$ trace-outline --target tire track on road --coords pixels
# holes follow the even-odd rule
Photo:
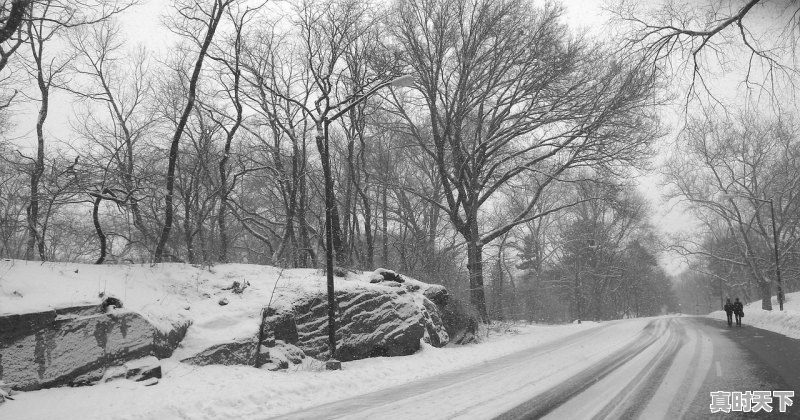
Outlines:
[[[544,392],[504,413],[494,418],[498,420],[539,418],[546,415],[572,398],[590,387],[633,359],[659,339],[656,328],[660,320],[649,322],[628,348],[610,355],[586,369]]]
[[[301,419],[324,418],[329,419],[360,418],[369,412],[377,411],[384,407],[398,406],[423,394],[443,391],[455,387],[464,386],[469,382],[480,382],[484,377],[494,374],[503,369],[510,369],[521,363],[530,363],[541,357],[589,342],[596,337],[602,334],[616,323],[608,323],[589,330],[579,331],[561,338],[476,365],[471,366],[378,391],[320,405],[274,417],[276,419]]]

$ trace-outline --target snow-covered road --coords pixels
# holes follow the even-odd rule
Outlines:
[[[771,380],[771,375],[756,361],[750,360],[734,341],[726,337],[726,329],[707,325],[686,316],[611,322],[598,328],[581,332],[473,367],[361,396],[323,405],[281,417],[288,419],[437,419],[441,418],[490,419],[546,418],[559,419],[610,418],[705,418],[710,416],[710,390],[747,391],[763,389],[780,390],[782,385]]]
[[[664,317],[554,326],[527,326],[518,334],[499,335],[480,344],[437,349],[427,346],[413,356],[376,358],[347,362],[341,371],[329,372],[310,365],[291,372],[270,372],[245,366],[192,366],[164,359],[165,375],[158,385],[149,387],[129,381],[115,381],[90,387],[50,389],[19,394],[0,407],[0,420],[143,419],[260,419],[273,418],[300,419],[486,419],[551,418],[555,419],[628,418],[713,418],[709,409],[711,391],[800,390],[800,341],[749,326],[729,328],[722,322],[702,317],[669,316]],[[785,418],[800,418],[800,404],[795,404]],[[724,418],[753,418],[753,413],[729,413]],[[775,414],[758,413],[755,418],[772,418]]]

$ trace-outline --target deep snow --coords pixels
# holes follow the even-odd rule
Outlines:
[[[800,292],[786,294],[786,299],[784,303],[784,311],[780,311],[776,297],[772,298],[773,311],[767,311],[761,309],[761,300],[754,301],[744,306],[744,316],[742,320],[743,325],[748,325],[782,334],[795,339],[800,339]],[[724,321],[728,320],[724,311],[715,311],[707,316]]]
[[[148,386],[123,380],[83,388],[57,388],[18,394],[15,400],[0,405],[0,419],[107,419],[180,418],[203,419],[236,418],[264,418],[331,401],[366,393],[476,364],[598,326],[594,323],[559,326],[516,326],[513,333],[489,334],[481,344],[436,348],[423,344],[422,350],[412,356],[368,359],[344,363],[341,372],[324,371],[320,362],[309,360],[284,372],[271,372],[244,366],[194,366],[178,363],[180,359],[212,344],[254,335],[258,328],[260,308],[272,298],[273,304],[299,294],[325,288],[325,275],[314,269],[283,270],[273,267],[242,264],[232,264],[201,268],[183,264],[139,265],[94,265],[13,261],[0,261],[0,314],[32,312],[56,307],[100,303],[99,292],[121,298],[126,309],[137,311],[157,326],[165,329],[172,323],[191,318],[193,322],[182,345],[171,358],[162,360],[164,376],[156,386]],[[336,279],[337,288],[362,286],[370,280],[370,273],[349,275],[347,279]],[[234,280],[251,284],[241,295],[228,290]],[[230,302],[223,307],[217,303],[224,297]]]
[[[138,311],[157,325],[165,326],[182,319],[192,319],[194,323],[187,335],[185,346],[169,359],[162,360],[164,376],[155,386],[121,380],[90,387],[51,389],[17,394],[14,400],[0,405],[0,419],[141,419],[145,418],[238,419],[266,418],[333,401],[364,394],[462,368],[478,366],[492,359],[550,342],[575,333],[589,331],[603,324],[589,323],[554,326],[516,325],[513,333],[491,334],[480,344],[439,348],[423,345],[422,350],[412,356],[368,359],[344,363],[342,371],[325,371],[320,362],[309,360],[284,372],[271,372],[244,366],[192,366],[179,363],[180,358],[207,345],[253,334],[257,330],[259,309],[276,290],[273,299],[279,301],[285,296],[324,287],[324,277],[317,270],[288,270],[252,265],[226,265],[203,269],[181,264],[166,264],[158,266],[104,266],[6,261],[0,263],[0,313],[15,313],[85,303],[99,303],[98,293],[102,291],[120,297],[127,308]],[[592,341],[591,357],[578,357],[559,350],[549,355],[535,368],[543,389],[625,346],[649,322],[643,319],[620,321],[602,332],[602,341]],[[745,323],[800,339],[800,292],[787,295],[786,311],[761,311],[759,301],[745,307]],[[368,273],[337,281],[337,287],[348,287],[370,281]],[[250,285],[241,296],[225,290],[234,280],[249,281]],[[677,363],[671,368],[677,372],[673,376],[686,376],[689,363]],[[638,367],[648,365],[652,355],[644,352]],[[222,308],[217,302],[226,296],[230,303]],[[497,403],[486,405],[487,413],[497,408]],[[709,315],[724,320],[724,312]],[[679,359],[689,357],[679,352]]]

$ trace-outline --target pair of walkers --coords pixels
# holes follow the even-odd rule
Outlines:
[[[741,319],[744,315],[743,310],[743,306],[738,297],[737,296],[734,303],[732,303],[729,297],[724,307],[727,317],[728,326],[732,326],[732,315],[735,315],[736,326],[741,326]]]

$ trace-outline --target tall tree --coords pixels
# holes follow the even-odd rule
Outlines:
[[[143,146],[143,140],[153,129],[155,125],[151,104],[153,91],[149,74],[152,69],[147,58],[148,52],[141,47],[127,55],[118,23],[112,19],[77,31],[68,41],[77,54],[70,66],[75,79],[65,87],[80,99],[89,101],[75,129],[81,138],[90,144],[77,148],[84,162],[93,163],[98,169],[97,181],[91,192],[97,202],[104,197],[118,202],[122,200],[133,221],[133,226],[138,235],[127,237],[130,246],[150,253],[155,245],[155,239],[151,228],[140,203],[148,198],[143,190],[144,179],[153,170],[143,163],[152,153]],[[116,197],[107,194],[106,189],[118,192]],[[90,153],[80,153],[88,149]]]
[[[616,162],[634,162],[644,154],[652,137],[652,120],[645,109],[653,103],[654,74],[613,56],[603,47],[570,35],[566,27],[559,23],[561,9],[551,5],[541,7],[524,0],[480,1],[454,0],[401,0],[396,4],[394,34],[418,80],[419,101],[402,104],[399,109],[424,154],[435,162],[446,202],[442,208],[467,245],[471,301],[487,321],[483,281],[483,247],[516,226],[545,215],[534,210],[544,189],[572,168],[591,165],[612,165]],[[489,231],[482,231],[482,209],[491,205],[499,189],[526,173],[537,174],[537,189],[520,212]],[[420,121],[430,121],[430,134],[421,126]]]
[[[0,4],[0,71],[4,69],[9,62],[11,56],[15,53],[25,40],[24,21],[25,16],[30,10],[33,0],[3,0]]]
[[[173,225],[174,209],[173,200],[175,185],[175,175],[178,158],[181,137],[195,105],[197,88],[204,62],[206,58],[219,25],[225,15],[227,9],[233,4],[235,0],[214,0],[212,5],[196,0],[178,0],[175,5],[177,18],[168,28],[198,49],[195,58],[193,67],[188,79],[188,89],[186,101],[175,128],[170,144],[168,158],[168,165],[166,177],[165,212],[163,227],[154,252],[154,263],[162,262],[164,250],[170,235]]]
[[[777,281],[774,246],[778,244],[778,260],[791,261],[798,244],[798,221],[794,216],[800,209],[800,147],[797,124],[790,115],[772,119],[754,112],[741,112],[736,114],[709,114],[693,118],[682,135],[682,146],[669,162],[666,173],[672,196],[680,198],[686,203],[710,234],[715,236],[714,240],[704,242],[691,238],[684,238],[679,248],[684,254],[695,254],[723,264],[745,269],[758,287],[763,309],[771,310],[772,285]],[[709,247],[727,237],[735,237],[735,254],[728,253],[729,247]]]

